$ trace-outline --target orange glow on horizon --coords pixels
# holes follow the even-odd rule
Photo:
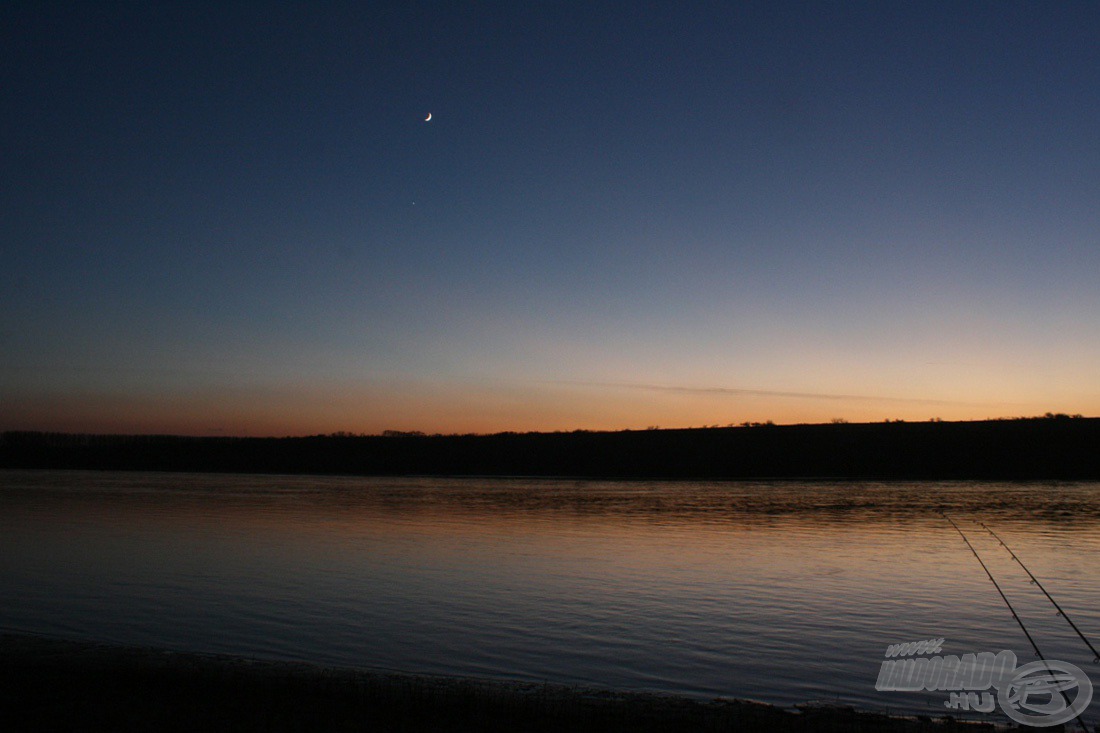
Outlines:
[[[709,389],[555,383],[528,385],[433,385],[393,383],[380,385],[313,388],[292,385],[284,388],[195,391],[189,394],[159,395],[126,395],[112,394],[50,395],[6,401],[2,430],[29,430],[82,433],[278,436],[325,434],[342,431],[375,435],[385,430],[420,431],[430,434],[639,429],[738,425],[745,422],[824,423],[840,419],[852,422],[879,422],[886,420],[926,421],[935,418],[952,421],[1041,415],[1047,412],[1100,415],[1100,398],[1075,402],[1037,397],[1027,400],[996,402],[936,400],[897,397],[878,399],[862,395],[779,393]]]

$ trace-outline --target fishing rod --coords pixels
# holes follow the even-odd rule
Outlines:
[[[1063,617],[1094,655],[1094,663],[1100,664],[1100,654],[1097,650],[1059,604],[1055,600],[1038,579],[1018,557],[1008,545],[991,529],[982,522],[977,522],[980,526],[992,535],[1029,576],[1031,580],[1043,593],[1058,611],[1058,615]]]
[[[941,515],[953,526],[977,560],[994,586],[1007,607],[1031,645],[1035,653],[1044,664],[1048,673],[1053,677],[1054,673],[1045,657],[1040,650],[1037,644],[996,580],[969,540],[958,525],[942,511]],[[1079,714],[1075,717],[1082,730],[1088,733],[1088,728]],[[1067,706],[1072,706],[1065,690],[1059,690]]]

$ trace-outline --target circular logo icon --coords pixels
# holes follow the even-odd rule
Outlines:
[[[998,695],[998,701],[1003,711],[1012,719],[1022,724],[1039,727],[1054,726],[1073,719],[1086,709],[1091,701],[1093,690],[1091,680],[1079,667],[1062,661],[1052,660],[1031,662],[1016,669],[1013,678],[1001,686]]]

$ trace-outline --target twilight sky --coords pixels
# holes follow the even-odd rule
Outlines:
[[[670,427],[764,421],[963,419],[1061,412],[1100,415],[1100,4],[993,2],[597,2],[3,3],[0,20],[0,429],[265,435],[394,429],[434,432]]]

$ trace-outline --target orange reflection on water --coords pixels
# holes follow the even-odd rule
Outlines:
[[[980,567],[940,511],[955,517],[1049,654],[1085,665],[1080,646],[1007,554],[974,520],[993,526],[1087,631],[1100,635],[1100,484],[621,482],[498,479],[435,479],[32,472],[0,472],[0,550],[9,561],[0,578],[13,600],[0,623],[43,631],[65,629],[141,643],[453,674],[486,674],[697,693],[752,696],[786,703],[830,695],[872,706],[904,709],[905,700],[882,698],[872,687],[886,644],[945,636],[949,653],[1011,648],[1026,660],[1026,640]]]

